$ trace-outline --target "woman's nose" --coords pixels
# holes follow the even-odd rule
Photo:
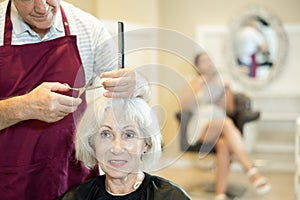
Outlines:
[[[124,147],[123,147],[124,145],[122,144],[122,140],[117,138],[115,139],[114,139],[113,143],[112,141],[111,153],[115,154],[119,154],[123,152],[124,151]]]
[[[34,3],[34,8],[35,12],[39,14],[43,14],[47,13],[47,12],[49,5],[47,4],[47,0],[35,0]]]

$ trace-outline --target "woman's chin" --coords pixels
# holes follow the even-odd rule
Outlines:
[[[112,178],[123,178],[127,177],[130,172],[130,170],[122,169],[123,168],[118,168],[110,167],[106,166],[103,170],[107,176],[111,177]]]

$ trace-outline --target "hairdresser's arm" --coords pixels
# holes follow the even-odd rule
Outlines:
[[[69,90],[69,87],[63,84],[56,82],[48,83],[43,83],[30,92],[26,94],[19,96],[13,97],[6,99],[0,101],[0,130],[2,130],[24,120],[35,119],[50,123],[58,121],[62,119],[67,115],[75,111],[82,100],[78,98],[69,97],[55,92],[65,92]]]

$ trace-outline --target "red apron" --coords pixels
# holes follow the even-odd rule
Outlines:
[[[0,131],[0,198],[7,200],[52,200],[72,186],[85,180],[90,173],[81,163],[75,161],[75,153],[73,140],[75,127],[74,114],[70,114],[63,119],[55,123],[47,123],[36,120],[27,120]],[[71,86],[78,87],[83,86],[85,82],[83,69],[76,42],[76,36],[70,36],[70,32],[65,14],[61,8],[66,36],[52,40],[35,44],[15,45],[11,45],[12,33],[12,23],[10,19],[10,8],[11,2],[9,1],[6,13],[6,19],[4,31],[4,46],[0,46],[0,99],[21,95],[29,92],[43,82],[56,82],[67,83]],[[85,98],[77,112],[82,113],[86,106]],[[65,94],[71,96],[71,91]]]

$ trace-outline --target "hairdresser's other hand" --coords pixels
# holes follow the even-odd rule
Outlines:
[[[131,68],[126,67],[126,68],[114,70],[109,72],[105,72],[100,75],[100,79],[101,78],[105,79],[102,84],[103,85],[105,90],[106,90],[103,95],[106,97],[113,98],[128,98],[132,97],[136,88],[136,71]]]

